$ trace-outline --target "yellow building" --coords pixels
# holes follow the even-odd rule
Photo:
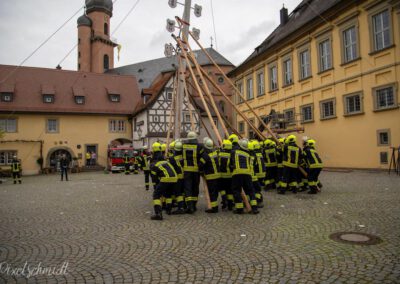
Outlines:
[[[317,146],[326,167],[368,168],[387,168],[391,153],[391,147],[400,147],[400,121],[399,98],[400,64],[400,1],[313,0],[300,3],[289,16],[286,8],[281,9],[281,23],[255,51],[239,66],[229,74],[249,103],[260,116],[268,116],[272,110],[285,116],[287,124],[295,126],[299,129],[304,128],[304,132],[298,133],[298,137],[307,136],[317,140]],[[240,116],[235,116],[238,129],[245,134],[251,134],[249,127],[243,121]],[[252,121],[257,121],[244,103],[237,97],[237,105]]]
[[[44,168],[57,169],[57,165],[60,155],[65,154],[75,165],[87,166],[86,153],[94,153],[91,158],[90,166],[97,165],[103,167],[107,166],[107,152],[109,144],[119,144],[132,143],[132,124],[130,118],[132,110],[140,98],[135,77],[40,68],[9,66],[0,65],[0,128],[5,132],[4,137],[0,139],[0,167],[4,169],[9,167],[13,155],[17,155],[22,162],[23,174],[37,174],[41,170],[37,160],[42,156]]]

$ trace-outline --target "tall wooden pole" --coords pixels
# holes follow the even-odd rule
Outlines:
[[[182,109],[184,93],[184,87],[183,83],[185,79],[185,74],[187,66],[186,67],[186,62],[182,60],[181,63],[183,64],[179,64],[179,83],[180,81],[178,92],[176,103],[177,102],[175,113],[174,130],[174,134],[175,139],[180,138],[181,134],[181,123]],[[191,0],[185,0],[185,3],[183,16],[183,20],[182,22],[183,26],[181,30],[184,37],[188,39],[189,28],[190,22]],[[180,57],[180,54],[176,55]],[[184,48],[186,47],[181,47]]]
[[[178,74],[176,73],[174,77],[173,84],[173,92],[171,106],[170,110],[168,126],[167,135],[166,149],[164,154],[167,155],[169,149],[169,145],[170,135],[172,124],[172,115],[175,110],[176,112],[176,104],[175,106],[177,94],[177,90],[179,83],[178,78]],[[176,123],[174,123],[174,131],[176,128]]]
[[[177,42],[181,49],[181,51],[185,59],[188,64],[187,65],[189,72],[199,94],[206,111],[212,127],[217,137],[219,143],[222,145],[222,139],[214,122],[212,118],[212,116],[203,96],[202,92],[196,79],[196,77],[192,68],[186,51],[181,40],[175,36],[173,35],[172,34],[173,37]]]
[[[203,82],[203,89],[209,98],[212,106],[222,127],[224,132],[227,138],[229,135],[229,133],[226,128],[224,122],[216,105],[212,95],[204,78],[199,65],[197,61],[194,57],[193,51],[192,50],[189,44],[187,46],[189,50],[190,51],[189,56],[191,59],[191,61],[194,65],[200,78]]]

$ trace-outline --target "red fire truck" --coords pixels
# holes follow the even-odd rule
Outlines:
[[[126,151],[129,157],[131,161],[132,160],[134,155],[133,156],[134,149],[132,146],[128,145],[120,145],[122,146],[110,147],[108,150],[108,152],[109,170],[114,173],[115,172],[120,172],[125,170],[124,157]],[[132,164],[129,169],[132,170]]]

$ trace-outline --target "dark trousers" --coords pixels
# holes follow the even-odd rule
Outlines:
[[[148,190],[150,185],[150,171],[148,170],[144,170],[145,180],[145,184],[146,190]],[[154,183],[152,183],[153,187],[154,189]]]
[[[12,173],[14,184],[18,183],[17,182],[17,180],[19,184],[20,183],[22,182],[21,177],[21,173],[19,172],[14,172]]]
[[[272,189],[270,188],[275,188],[275,183],[278,182],[277,177],[277,172],[278,168],[276,166],[274,167],[267,167],[266,169],[265,186],[266,186],[265,190]]]
[[[310,168],[308,171],[308,185],[309,185],[312,192],[317,192],[318,190],[318,186],[317,188],[318,182],[318,178],[320,173],[322,169],[323,168]]]
[[[155,214],[161,214],[162,210],[161,199],[163,196],[166,200],[166,210],[168,214],[171,212],[172,204],[172,199],[171,197],[175,190],[176,183],[165,183],[161,182],[157,184],[153,193],[153,202]]]
[[[241,195],[241,191],[243,187],[243,189],[245,193],[248,197],[250,204],[253,208],[257,208],[257,202],[255,197],[255,193],[252,184],[252,180],[251,175],[241,174],[237,174],[239,175],[233,175],[232,180],[232,190],[234,198],[235,206],[236,209],[242,210],[244,206],[243,204],[243,200]]]
[[[275,182],[277,186],[277,187],[281,187],[283,180],[283,166],[277,167],[277,172],[275,180]]]
[[[66,181],[68,181],[68,168],[64,167],[61,167],[61,181],[63,180],[64,174],[65,176]]]
[[[228,204],[229,207],[229,204],[233,204],[234,200],[234,198],[232,190],[232,178],[221,178],[220,181],[220,191],[224,191],[226,192],[226,196]]]
[[[130,163],[126,163],[124,164],[125,166],[125,172],[123,172],[127,175],[130,174]]]
[[[297,189],[298,181],[297,183],[298,177],[298,168],[293,168],[284,166],[283,171],[283,182],[281,182],[281,190],[284,191],[285,191],[287,187],[289,187],[293,190],[295,190]]]
[[[218,208],[218,202],[219,184],[219,180],[217,179],[213,179],[215,180],[208,180],[206,181],[208,189],[209,197],[210,195],[211,208]]]
[[[175,187],[175,191],[174,193],[178,207],[178,209],[183,209],[184,205],[184,180],[182,179],[178,179],[178,181]]]
[[[260,182],[262,182],[258,180],[256,181],[252,181],[256,199],[258,204],[262,203],[263,199],[263,197],[261,191],[261,186]]]
[[[199,193],[199,188],[200,176],[198,172],[184,172],[184,185],[185,201],[193,204],[194,207],[197,202]]]

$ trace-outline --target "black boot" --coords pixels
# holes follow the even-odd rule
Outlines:
[[[243,208],[241,208],[233,210],[233,213],[236,214],[243,214]]]
[[[218,207],[212,207],[214,208],[206,209],[205,212],[208,213],[218,213]]]
[[[226,206],[228,206],[228,210],[231,211],[233,210],[233,202],[232,201],[228,201],[228,205]]]
[[[311,190],[307,193],[310,194],[317,194],[318,190],[316,186],[311,186],[310,189]]]
[[[157,214],[155,214],[151,216],[151,220],[163,220],[163,218],[161,213]]]
[[[194,212],[193,205],[194,207],[193,202],[194,201],[191,201],[187,202],[187,208],[185,212],[185,213],[189,214],[193,214]]]
[[[249,213],[254,214],[259,214],[259,212],[257,206],[252,206],[252,211]]]

